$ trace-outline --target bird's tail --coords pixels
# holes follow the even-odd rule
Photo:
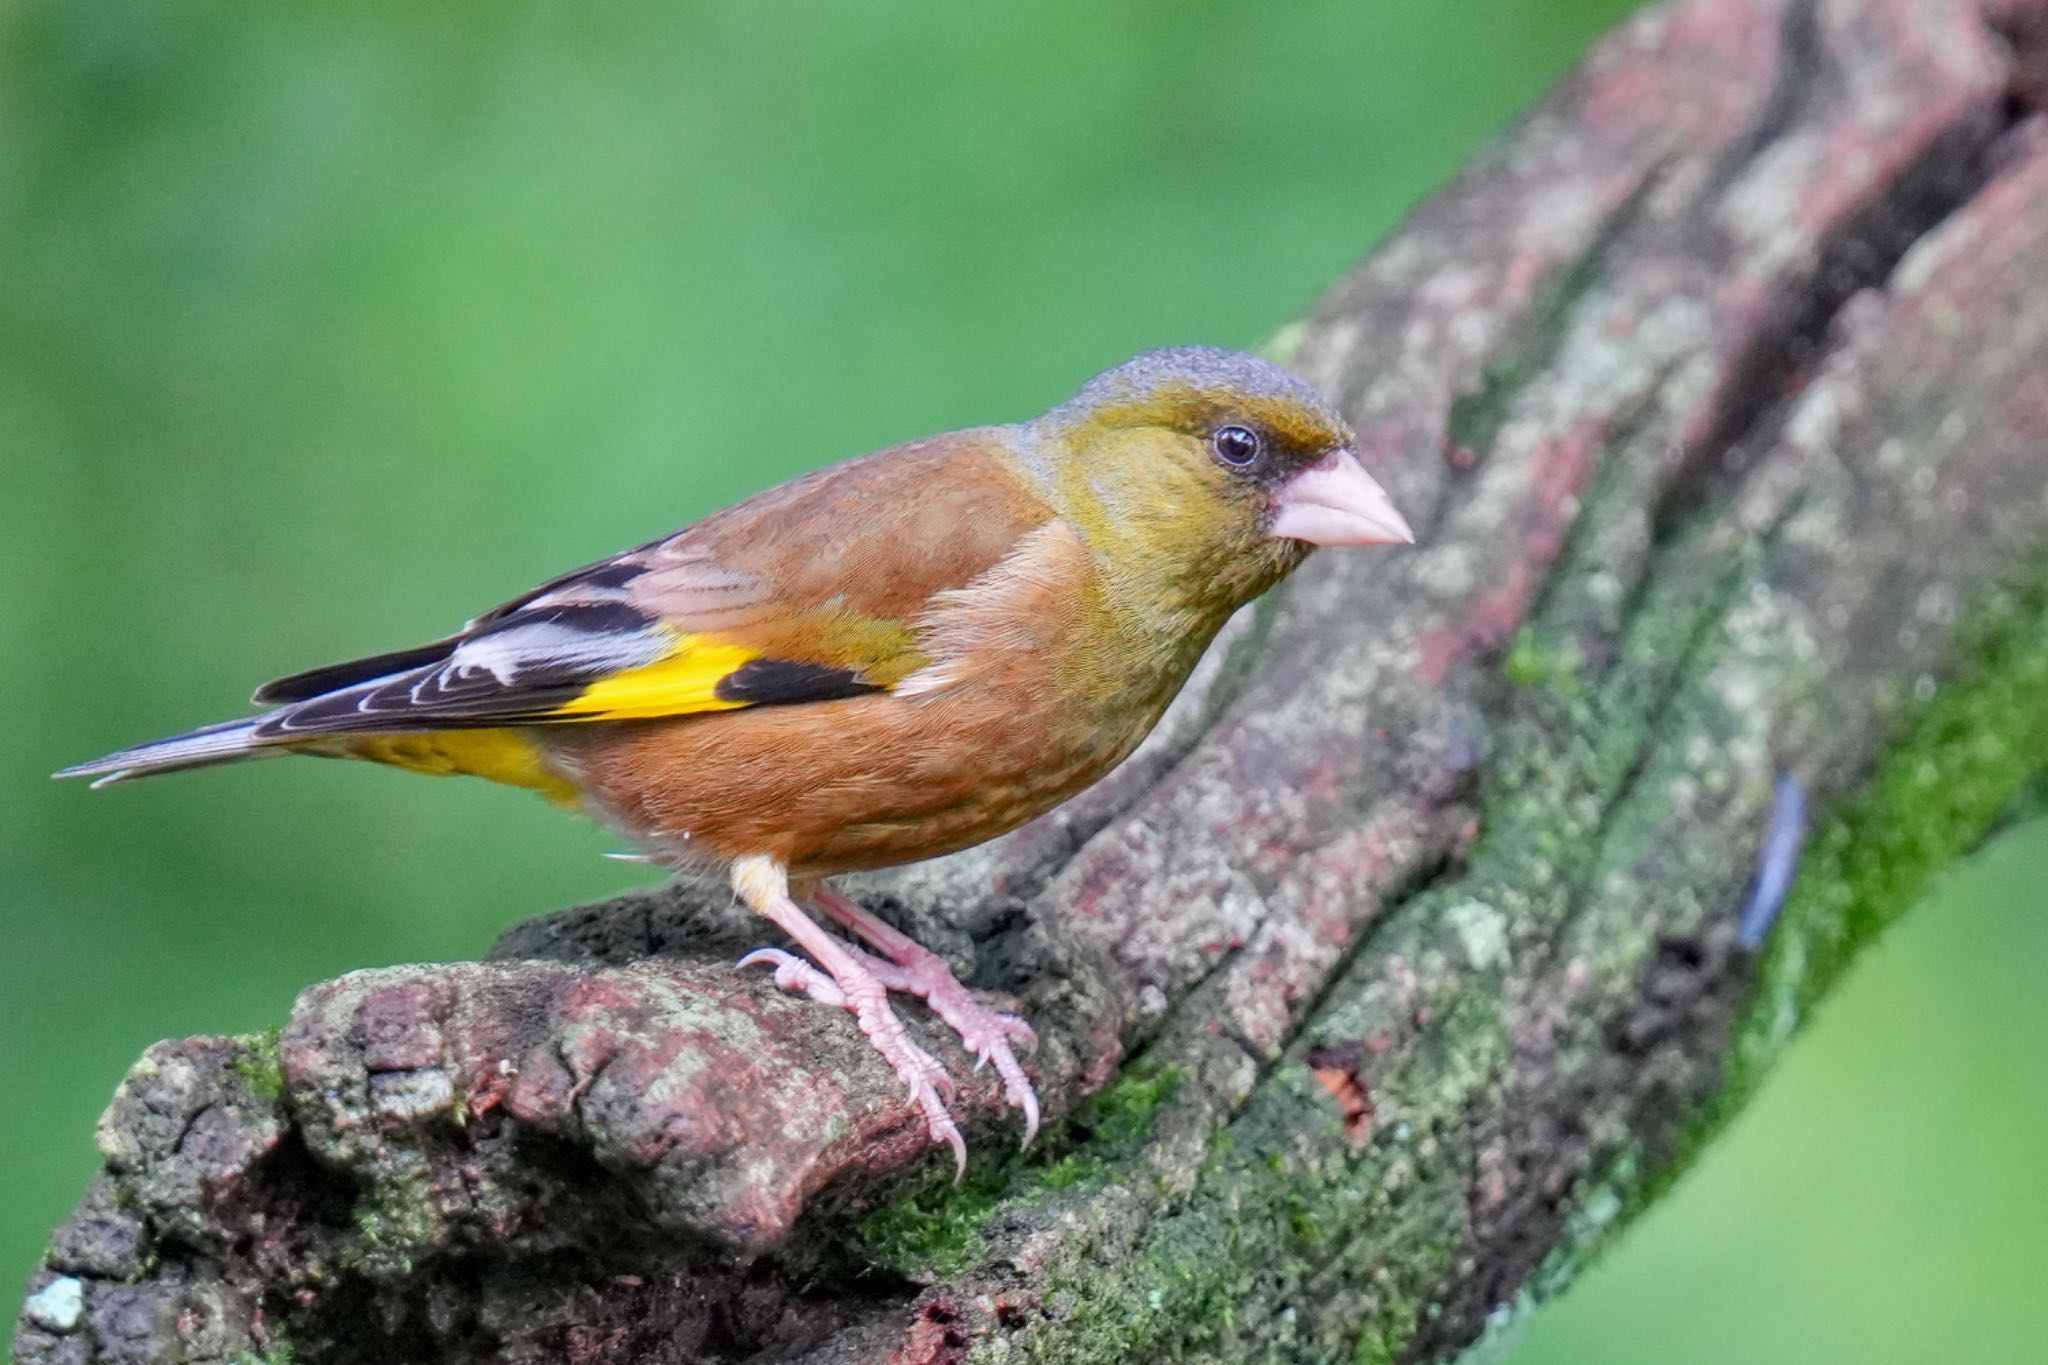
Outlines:
[[[207,726],[177,736],[117,751],[104,757],[63,769],[52,776],[59,778],[90,777],[94,788],[138,777],[278,755],[289,751],[284,747],[255,735],[256,728],[270,716],[258,715]]]

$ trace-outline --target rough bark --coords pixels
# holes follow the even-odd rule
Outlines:
[[[728,966],[757,935],[712,895],[672,887],[518,925],[485,962],[366,971],[308,989],[278,1037],[167,1041],[144,1055],[99,1128],[106,1164],[31,1283],[14,1351],[27,1362],[222,1361],[290,1348],[296,1361],[1428,1359],[1452,1353],[1569,1276],[1741,1100],[1854,950],[2048,769],[2048,141],[2048,0],[1697,0],[1650,9],[1618,32],[1278,343],[1298,368],[1339,396],[1424,543],[1411,554],[1323,555],[1227,633],[1161,731],[1121,772],[1064,810],[994,846],[854,887],[1031,1016],[1050,1131],[1029,1155],[985,1077],[959,1093],[975,1161],[961,1186],[848,1020]],[[1736,930],[1789,777],[1813,830],[1782,918],[1755,952]]]

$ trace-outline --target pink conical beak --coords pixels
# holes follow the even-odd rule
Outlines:
[[[1413,532],[1379,483],[1368,475],[1352,451],[1341,448],[1280,486],[1273,495],[1270,534],[1322,546],[1350,546],[1414,542]]]

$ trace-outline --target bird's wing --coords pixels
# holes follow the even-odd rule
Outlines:
[[[259,742],[332,734],[654,718],[759,705],[813,702],[891,689],[929,662],[918,625],[936,599],[969,585],[1003,560],[1053,515],[992,451],[995,432],[969,432],[918,443],[840,465],[756,496],[671,536],[565,575],[475,619],[463,631],[433,644],[308,671],[266,685],[255,699],[279,707],[256,728]]]

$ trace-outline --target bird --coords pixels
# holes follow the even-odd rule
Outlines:
[[[795,949],[760,948],[737,965],[772,967],[775,985],[848,1012],[906,1089],[930,1134],[966,1169],[949,1070],[908,1035],[890,994],[921,998],[980,1065],[992,1065],[1030,1143],[1039,1123],[1038,1097],[1017,1053],[1036,1045],[1027,1021],[980,1004],[938,956],[829,885],[832,876],[920,861],[988,841],[1051,809],[1113,770],[1152,729],[1226,619],[1292,572],[1315,547],[1412,543],[1410,526],[1360,460],[1352,427],[1303,378],[1251,353],[1185,345],[1142,353],[1095,376],[1039,417],[908,441],[769,488],[671,534],[551,579],[430,643],[298,672],[259,687],[256,713],[119,751],[55,774],[106,783],[291,753],[367,760],[425,774],[468,774],[531,790],[607,825],[667,869],[724,876],[740,903],[781,929]]]

